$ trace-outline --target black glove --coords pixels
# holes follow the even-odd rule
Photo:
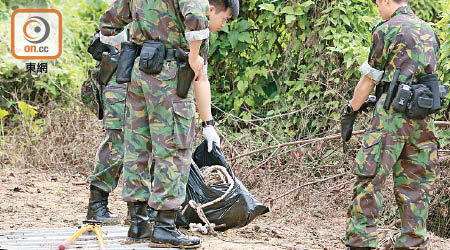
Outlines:
[[[347,151],[347,147],[346,142],[351,139],[352,134],[354,121],[355,121],[358,114],[358,113],[363,112],[367,112],[369,107],[372,107],[376,105],[377,101],[377,100],[376,96],[371,95],[370,94],[368,98],[359,109],[360,110],[354,111],[349,102],[347,102],[344,112],[341,116],[341,135],[343,142],[343,151],[345,152]]]
[[[101,32],[97,31],[90,40],[87,51],[92,55],[95,60],[100,61],[101,61],[103,52],[107,52],[111,54],[117,54],[118,50],[113,46],[104,43],[100,41],[100,33]]]
[[[346,142],[350,140],[352,134],[353,128],[354,123],[358,114],[358,111],[354,111],[349,102],[347,102],[346,106],[342,115],[341,116],[341,136],[343,143],[343,151],[346,152],[347,150],[347,146]]]

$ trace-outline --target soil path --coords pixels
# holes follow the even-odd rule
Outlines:
[[[78,226],[85,216],[89,190],[87,185],[76,185],[72,183],[85,181],[81,176],[61,176],[33,170],[0,168],[0,230],[12,230],[30,228],[48,228]],[[258,218],[249,225],[243,228],[230,230],[222,233],[217,237],[201,235],[203,249],[332,249],[345,249],[342,241],[344,233],[345,219],[344,211],[337,211],[333,214],[323,214],[318,212],[313,215],[304,218],[281,216],[274,211]],[[122,200],[120,194],[120,187],[112,193],[110,200],[111,211],[124,219],[126,215],[126,205]],[[431,244],[429,249],[438,250],[449,250],[450,240],[440,238],[431,234]]]

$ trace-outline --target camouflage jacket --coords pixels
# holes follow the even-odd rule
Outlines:
[[[438,37],[429,24],[415,16],[410,7],[406,6],[397,9],[389,20],[381,24],[374,29],[372,43],[368,61],[370,66],[376,69],[384,72],[381,82],[391,82],[396,68],[401,68],[401,73],[399,77],[399,81],[408,81],[413,75],[415,81],[424,74],[429,74],[436,73],[437,69],[437,55],[440,46]]]
[[[105,129],[122,129],[124,118],[125,107],[126,91],[127,87],[126,84],[118,84],[116,81],[116,75],[114,74],[106,87],[104,85],[102,91],[103,117],[103,124]]]
[[[189,45],[188,41],[199,40],[204,40],[201,53],[206,58],[209,34],[207,13],[209,9],[209,4],[208,0],[153,0],[149,1],[145,0],[116,0],[105,12],[101,17],[99,26],[102,34],[106,36],[110,36],[118,34],[129,22],[130,24],[131,41],[140,44],[147,40],[159,40],[166,44],[166,47],[170,47],[174,48],[179,47],[187,51]]]

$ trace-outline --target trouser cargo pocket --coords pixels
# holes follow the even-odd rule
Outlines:
[[[192,101],[183,101],[179,102],[173,102],[174,122],[174,126],[173,130],[174,136],[174,143],[178,149],[186,149],[192,147],[193,139],[195,135],[195,125],[194,118],[195,106]]]
[[[124,118],[125,106],[126,92],[126,88],[127,88],[126,84],[117,84],[113,85],[108,85],[103,91],[103,95],[104,101],[103,99],[104,109],[104,125],[105,129],[122,129]]]
[[[382,131],[378,130],[373,130],[367,132],[364,137],[363,146],[358,153],[355,162],[354,170],[356,175],[364,177],[373,177],[376,175],[378,167],[380,164],[380,158],[382,142]]]

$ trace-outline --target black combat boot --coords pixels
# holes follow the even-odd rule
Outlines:
[[[128,237],[135,240],[147,239],[151,237],[152,231],[152,225],[149,221],[149,218],[147,214],[147,201],[139,201],[135,202],[127,202],[128,212],[130,216],[130,227],[128,231]]]
[[[175,222],[177,214],[175,210],[170,210],[164,211],[158,209],[151,239],[150,247],[171,247],[175,246],[177,247],[192,248],[196,248],[200,247],[200,239],[197,237],[188,236],[179,231],[176,227]]]
[[[155,210],[149,206],[147,206],[147,214],[149,218],[149,222],[153,225],[157,214],[157,210]],[[127,217],[124,222],[125,225],[130,225],[130,220],[131,218],[129,212],[127,213]]]
[[[153,224],[155,223],[155,221],[158,211],[154,209],[149,206],[147,206],[147,214],[149,218],[149,222]]]
[[[94,220],[99,221],[107,225],[112,225],[121,223],[118,217],[113,215],[109,210],[107,206],[108,202],[109,193],[102,190],[92,185],[90,187],[90,193],[88,209],[86,219],[89,220]]]

